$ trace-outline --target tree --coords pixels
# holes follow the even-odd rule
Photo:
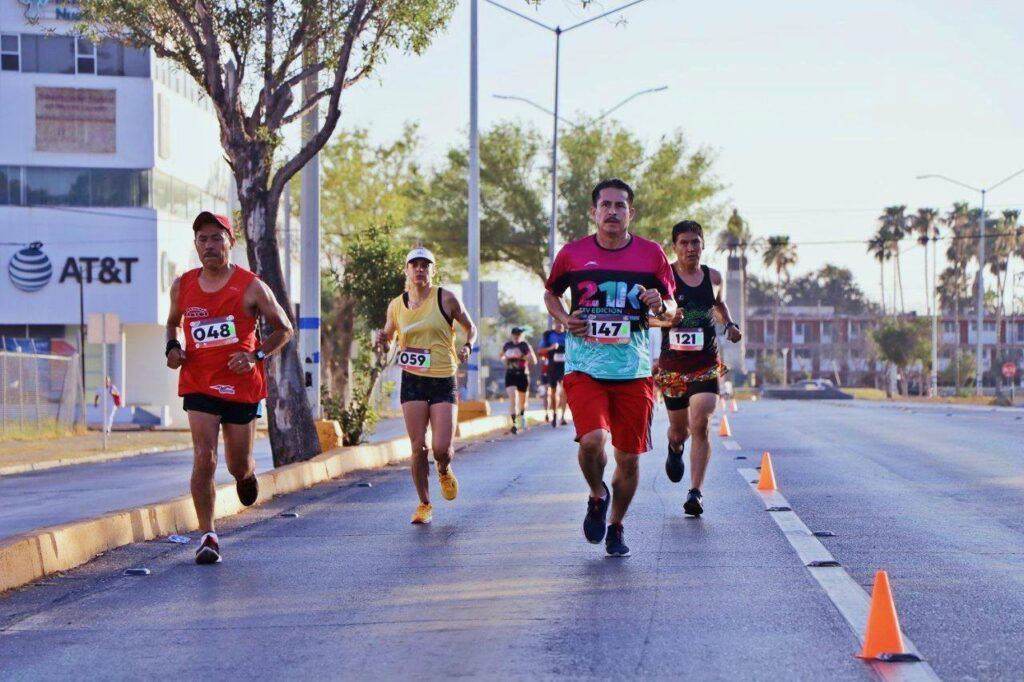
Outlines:
[[[732,213],[728,219],[724,230],[718,233],[716,249],[719,253],[738,254],[740,261],[741,283],[741,303],[743,310],[747,311],[748,295],[748,253],[755,252],[761,247],[761,240],[754,238],[747,222],[739,214],[737,209],[733,209]]]
[[[332,396],[328,413],[342,424],[345,445],[359,444],[370,421],[375,421],[373,397],[380,375],[387,364],[387,355],[375,353],[372,348],[371,331],[383,328],[386,322],[387,303],[401,292],[405,285],[404,267],[406,251],[400,240],[396,239],[395,228],[387,224],[377,225],[371,224],[353,236],[348,247],[344,271],[338,279],[341,296],[352,301],[357,312],[355,336],[359,345],[358,364],[351,398],[343,403],[338,395]]]
[[[882,314],[884,315],[886,311],[886,303],[884,281],[885,283],[884,269],[885,261],[891,258],[891,252],[889,245],[891,238],[890,232],[886,226],[881,225],[876,233],[868,242],[868,253],[872,255],[880,264],[880,297]]]
[[[833,307],[836,312],[844,314],[861,314],[871,308],[863,292],[854,280],[852,273],[849,269],[831,264],[825,264],[821,269],[791,280],[786,289],[786,294],[791,304],[807,306],[823,305]]]
[[[946,256],[952,270],[947,280],[948,286],[940,285],[940,293],[944,298],[951,293],[957,337],[957,347],[959,347],[960,321],[960,310],[969,306],[966,297],[967,285],[966,273],[969,263],[972,244],[968,203],[957,202],[946,216],[944,222],[950,229],[951,234]],[[957,353],[954,358],[956,385],[960,386],[961,378],[961,354]]]
[[[777,294],[773,318],[773,353],[777,353],[778,347],[778,317],[784,294],[784,281],[789,281],[790,269],[797,261],[796,246],[790,243],[790,237],[785,235],[767,237],[766,246],[762,254],[763,262],[768,269],[774,270],[777,278],[776,286]]]
[[[342,91],[368,76],[390,51],[398,49],[419,53],[426,48],[433,34],[444,27],[454,9],[455,0],[338,0],[330,2],[267,0],[82,0],[83,31],[92,37],[106,37],[153,49],[158,56],[173,61],[206,91],[219,123],[223,150],[235,178],[250,267],[266,282],[291,318],[292,314],[278,250],[277,217],[281,195],[290,179],[326,144],[340,120]],[[302,368],[295,339],[269,361],[269,425],[275,466],[310,458],[318,452],[319,446],[304,388]],[[296,153],[285,152],[282,129],[322,106],[325,110],[321,125],[309,134]],[[297,98],[295,90],[304,83],[309,87]]]
[[[877,346],[881,357],[896,367],[902,378],[900,385],[902,395],[908,395],[908,383],[907,372],[909,367],[919,361],[926,365],[930,356],[930,343],[927,330],[927,320],[890,319],[883,322],[872,332],[872,337]]]
[[[905,312],[900,262],[900,244],[907,234],[907,218],[905,214],[906,205],[897,205],[885,208],[883,213],[879,218],[880,226],[888,236],[888,240],[885,244],[891,252],[894,262],[893,308],[894,315],[896,308],[896,296],[898,291],[901,312]]]
[[[544,188],[539,169],[546,152],[545,141],[536,130],[514,123],[500,123],[480,135],[480,241],[482,262],[511,262],[544,279],[548,229],[544,205]],[[468,212],[468,152],[463,146],[448,150],[445,162],[420,188],[412,221],[416,233],[427,244],[443,244],[447,258],[466,259]]]
[[[928,244],[939,239],[939,232],[937,225],[939,219],[939,210],[930,208],[919,208],[916,215],[911,217],[911,228],[918,234],[917,243],[923,247],[924,261],[925,292],[929,292],[932,288],[928,276]],[[926,308],[931,316],[931,296],[926,296]]]
[[[348,403],[351,357],[355,335],[356,299],[345,294],[341,283],[349,261],[346,247],[354,235],[373,225],[405,226],[423,178],[416,160],[420,145],[416,125],[407,125],[398,139],[382,145],[371,144],[367,129],[339,130],[321,155],[323,170],[321,187],[322,253],[328,264],[321,289],[322,354],[325,383],[334,397],[344,403]],[[401,228],[388,228],[395,238],[402,239]]]
[[[636,217],[631,224],[631,232],[668,244],[668,228],[685,218],[702,222],[706,236],[710,236],[721,209],[711,202],[722,188],[714,174],[714,153],[706,147],[691,149],[681,130],[662,137],[649,152],[634,132],[626,130],[619,122],[600,121],[573,127],[563,133],[560,140],[559,197],[559,236],[566,241],[578,239],[590,233],[592,225],[589,219],[592,189],[602,178],[619,177],[631,185],[635,192]]]

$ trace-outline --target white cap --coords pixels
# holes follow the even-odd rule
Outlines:
[[[432,263],[435,263],[435,259],[431,251],[423,247],[416,247],[409,252],[407,256],[406,263],[408,263],[416,259],[425,259]]]

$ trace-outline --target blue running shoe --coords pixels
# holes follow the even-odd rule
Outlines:
[[[685,465],[683,459],[683,448],[677,453],[672,450],[671,445],[668,445],[668,453],[665,465],[666,474],[671,482],[677,483],[682,480],[685,470]]]
[[[587,513],[583,525],[584,534],[587,540],[593,544],[598,544],[605,536],[605,524],[611,496],[607,485],[603,483],[605,494],[604,498],[596,499],[592,497],[588,497],[588,504]]]
[[[624,529],[622,523],[618,524],[609,524],[607,528],[606,545],[606,552],[611,557],[626,557],[630,556],[630,551],[624,542]]]

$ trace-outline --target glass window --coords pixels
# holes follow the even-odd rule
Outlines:
[[[20,40],[18,34],[0,34],[0,70],[9,71],[20,71]]]
[[[22,62],[21,66],[23,72],[58,73],[69,74],[76,74],[75,57],[75,39],[67,36],[50,36],[21,34]]]
[[[201,192],[197,187],[189,185],[188,188],[188,199],[186,217],[197,215],[202,209],[201,202]]]
[[[115,169],[97,169],[92,172],[93,182],[92,205],[112,207],[119,206],[138,206],[138,172],[133,170]]]
[[[984,321],[983,324],[983,330],[986,332],[994,332],[996,328],[994,321]]]
[[[154,175],[154,204],[157,209],[168,213],[172,213],[171,192],[171,179],[166,175],[157,171]]]
[[[77,74],[94,74],[97,72],[96,67],[96,45],[87,39],[79,38],[75,41],[77,48]]]
[[[187,192],[186,185],[182,182],[176,179],[171,179],[172,199],[172,213],[184,219],[187,218],[188,213],[187,208]]]
[[[125,76],[134,77],[141,77],[148,78],[150,75],[150,53],[148,49],[143,49],[125,46],[123,49],[123,72]]]
[[[96,55],[96,73],[100,75],[117,76],[124,76],[124,48],[120,43],[110,40],[104,40],[95,47]]]
[[[954,333],[956,329],[956,325],[955,322],[943,322],[944,333]]]
[[[29,205],[51,205],[88,206],[90,202],[90,172],[85,169],[47,168],[30,167],[26,169],[26,191]]]

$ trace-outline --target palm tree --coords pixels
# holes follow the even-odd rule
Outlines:
[[[925,208],[919,208],[916,216],[912,216],[912,229],[918,233],[918,243],[924,247],[924,262],[925,266],[924,273],[926,284],[924,291],[929,292],[931,288],[930,281],[928,277],[928,244],[938,239],[939,233],[937,226],[939,219],[939,213],[937,209]],[[929,316],[933,313],[930,308],[932,295],[926,295],[926,309]]]
[[[889,245],[891,238],[888,228],[884,225],[880,225],[876,233],[868,242],[868,252],[880,263],[880,286],[882,314],[885,315],[886,311],[886,303],[884,283],[884,269],[885,261],[891,258],[892,254]]]
[[[720,253],[739,254],[742,281],[741,292],[741,305],[744,313],[747,309],[747,288],[748,274],[747,267],[748,261],[747,256],[749,252],[756,252],[760,247],[762,240],[754,238],[749,227],[749,223],[738,214],[738,210],[734,209],[726,225],[726,229],[718,233],[716,243],[716,250]]]
[[[777,296],[773,322],[773,355],[778,349],[778,316],[782,301],[784,280],[788,282],[790,275],[790,269],[797,261],[796,246],[791,243],[788,235],[769,236],[762,257],[764,266],[775,271],[777,280],[776,284]]]
[[[964,202],[956,202],[944,221],[951,231],[950,243],[946,252],[946,257],[949,262],[953,272],[952,283],[954,316],[956,332],[956,339],[954,357],[957,387],[961,386],[960,349],[960,327],[961,293],[966,287],[966,272],[969,261],[972,244],[970,237],[969,206]]]
[[[987,259],[990,270],[996,278],[997,287],[996,310],[996,344],[1000,344],[999,334],[1002,328],[1002,322],[1004,314],[1004,300],[1006,285],[1009,278],[1009,264],[1011,259],[1020,246],[1021,236],[1018,230],[1019,210],[1003,210],[1002,218],[997,221],[997,234]],[[996,381],[997,392],[1001,393],[1001,383]]]
[[[885,208],[883,213],[879,218],[882,227],[886,227],[890,237],[889,247],[892,251],[894,258],[894,274],[893,313],[896,309],[896,294],[899,293],[900,311],[905,312],[900,262],[900,243],[908,233],[908,221],[905,213],[906,205],[896,205]]]

